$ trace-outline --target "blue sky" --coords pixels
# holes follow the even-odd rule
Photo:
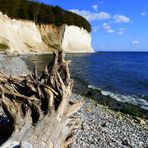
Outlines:
[[[72,0],[39,0],[37,1],[52,5],[57,5],[67,10],[69,10],[77,13],[85,17],[90,23],[92,27],[92,44],[93,48],[97,51],[148,51],[148,0]]]

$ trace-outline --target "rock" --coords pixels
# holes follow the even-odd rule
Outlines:
[[[143,119],[136,117],[136,121],[141,125],[145,125],[145,121]]]
[[[141,125],[145,125],[145,121],[142,119],[141,118],[140,123]]]
[[[83,121],[83,125],[84,127],[78,130],[78,134],[77,135],[75,144],[80,145],[78,146],[84,148],[88,147],[95,148],[101,147],[100,148],[106,147],[104,148],[117,147],[140,147],[140,145],[142,145],[141,147],[147,147],[148,145],[148,138],[147,131],[144,127],[139,124],[135,123],[131,117],[126,116],[122,116],[122,114],[118,114],[115,112],[111,110],[107,109],[103,106],[99,105],[99,104],[96,106],[92,104],[89,98],[82,99],[84,98],[80,97],[77,97],[75,93],[75,98],[77,99],[78,98],[84,102],[83,107],[79,113],[79,114]],[[87,112],[86,110],[90,111],[88,110],[91,109],[91,112]],[[126,139],[123,138],[127,137],[126,138]]]
[[[91,44],[91,34],[86,30],[77,26],[71,25],[70,26],[66,25],[57,26],[55,25],[47,25],[41,24],[43,25],[38,25],[34,22],[32,21],[20,20],[18,19],[14,21],[11,18],[7,17],[1,13],[0,14],[0,29],[1,27],[0,31],[0,42],[4,43],[9,46],[8,52],[13,53],[17,52],[23,54],[31,51],[34,52],[49,52],[56,49],[60,46],[67,52],[70,53],[90,53],[94,52],[92,47]]]
[[[25,141],[22,141],[20,145],[21,148],[33,148],[31,144]]]
[[[105,127],[109,124],[105,122],[100,125],[103,127]]]
[[[92,53],[94,52],[93,49],[91,45],[91,37],[90,33],[88,33],[85,29],[74,26],[71,26],[65,25],[65,29],[62,42],[62,45],[61,45],[64,50],[69,53]]]
[[[126,139],[122,141],[122,144],[126,146],[129,146],[130,145],[128,140]]]
[[[25,75],[30,74],[30,72],[26,64],[22,59],[19,55],[19,57],[17,56],[4,56],[4,55],[2,56],[1,54],[0,59],[1,57],[0,62],[0,71],[5,72],[3,73],[11,74],[13,76],[24,74]]]
[[[139,143],[139,147],[143,147],[143,142],[140,141]]]
[[[119,114],[119,119],[122,120],[122,116],[120,115]]]
[[[91,112],[91,110],[89,107],[87,108],[86,109],[87,112]]]

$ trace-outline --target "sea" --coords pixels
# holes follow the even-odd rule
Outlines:
[[[108,95],[114,99],[123,102],[127,102],[138,106],[143,109],[148,110],[148,52],[97,52],[99,53],[87,54],[66,54],[66,59],[71,60],[70,70],[71,76],[75,81],[74,86],[73,92],[81,94],[86,93],[90,89],[94,89],[100,91],[104,95]],[[51,59],[51,55],[45,54],[47,55],[31,55],[24,58],[30,70],[32,69],[34,65],[37,65],[40,74],[44,67],[44,66],[48,64]]]

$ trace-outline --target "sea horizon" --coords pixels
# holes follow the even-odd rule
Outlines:
[[[122,50],[123,51],[117,50],[119,51],[110,50],[104,51],[106,50],[99,50],[101,51],[96,51],[93,53],[106,52],[125,52],[129,53],[127,52],[139,53],[144,52],[142,53],[147,53],[148,51],[137,51],[127,50],[129,51],[125,50],[126,51]]]

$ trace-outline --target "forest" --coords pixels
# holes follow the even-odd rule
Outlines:
[[[7,14],[10,18],[20,19],[24,19],[33,21],[38,24],[53,24],[57,26],[60,26],[64,24],[70,25],[74,25],[79,27],[83,27],[85,29],[89,32],[91,31],[91,26],[87,20],[83,17],[79,15],[69,11],[67,11],[63,9],[58,6],[54,6],[48,5],[31,0],[0,0],[0,11],[4,12],[3,13],[3,14]]]

